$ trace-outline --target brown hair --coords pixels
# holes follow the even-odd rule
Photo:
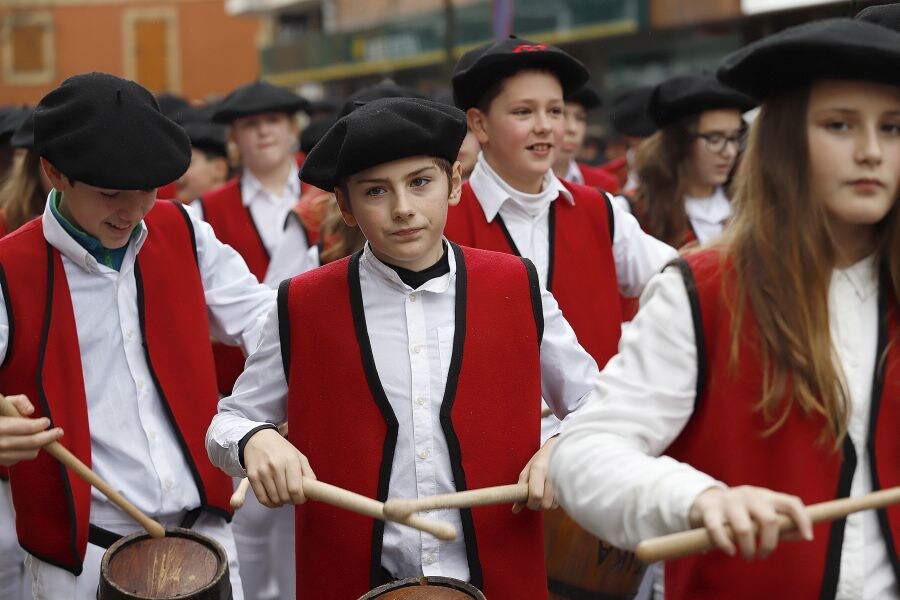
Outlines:
[[[639,182],[635,200],[643,229],[653,236],[677,248],[683,245],[685,232],[688,226],[688,219],[684,202],[692,147],[694,140],[691,131],[696,125],[700,115],[692,115],[679,120],[658,131],[639,146],[635,156],[636,170]]]
[[[319,229],[319,236],[321,241],[320,262],[323,265],[350,255],[362,248],[366,238],[358,227],[349,227],[343,220],[339,207],[333,195]]]
[[[851,405],[843,375],[835,360],[829,325],[828,288],[838,255],[823,202],[811,197],[808,185],[810,175],[809,154],[806,130],[809,87],[803,87],[768,97],[751,131],[748,147],[735,179],[734,196],[735,217],[718,243],[733,260],[734,271],[727,284],[733,285],[735,318],[731,335],[731,365],[737,369],[742,319],[748,304],[758,324],[763,372],[763,394],[757,406],[770,425],[765,434],[779,430],[796,404],[803,413],[820,415],[826,422],[823,439],[832,436],[837,449],[846,436]],[[876,229],[878,265],[888,274],[894,298],[900,298],[900,220],[896,203]]]
[[[41,214],[46,200],[44,195],[39,172],[40,166],[38,153],[23,149],[15,153],[9,174],[0,186],[0,206],[9,231],[15,230],[31,219]]]

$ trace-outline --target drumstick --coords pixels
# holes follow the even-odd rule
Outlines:
[[[704,527],[646,540],[637,546],[636,555],[642,562],[649,563],[664,560],[669,560],[714,549],[715,545]],[[860,496],[838,499],[808,506],[806,510],[813,523],[819,523],[838,519],[859,511],[882,508],[894,504],[900,503],[900,487],[895,487]],[[781,513],[778,517],[778,527],[781,532],[796,530],[796,526],[791,518]],[[726,524],[726,534],[734,542],[734,534]]]
[[[160,524],[143,513],[95,473],[73,454],[58,442],[54,441],[43,447],[45,451],[71,470],[80,477],[102,493],[113,503],[137,522],[153,537],[160,538],[165,537],[165,529]],[[23,417],[12,403],[0,393],[0,415],[11,417]]]
[[[518,483],[516,484],[490,487],[414,499],[391,499],[385,503],[384,512],[389,518],[394,519],[402,518],[417,512],[437,509],[466,508],[478,506],[523,502],[528,500],[528,483]]]
[[[318,501],[369,517],[381,520],[391,520],[428,533],[439,539],[451,541],[456,538],[456,531],[452,524],[411,515],[400,518],[390,518],[384,509],[385,505],[381,502],[342,488],[312,479],[303,476],[302,481],[304,494],[309,499]],[[237,508],[236,501],[242,505],[249,486],[249,478],[244,478],[233,495],[231,501],[232,506]]]
[[[239,483],[238,487],[235,490],[230,499],[230,504],[232,508],[236,510],[240,508],[244,505],[247,493],[250,483],[248,478],[243,478]]]

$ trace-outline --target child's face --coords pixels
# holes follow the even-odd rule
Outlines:
[[[574,158],[582,145],[586,134],[587,126],[587,112],[581,104],[569,102],[564,105],[564,119],[565,127],[560,152],[558,153],[557,162],[563,163],[567,163]]]
[[[42,166],[53,187],[62,193],[59,205],[60,213],[77,227],[99,240],[107,248],[112,249],[121,248],[128,243],[133,230],[153,207],[156,196],[156,189],[146,190],[116,190],[94,187],[81,182],[70,183],[64,175],[44,159],[40,159]]]
[[[869,230],[886,216],[897,200],[900,177],[900,87],[866,82],[827,80],[814,83],[811,87],[807,112],[807,134],[809,153],[810,197],[823,201],[833,224],[840,229]]]
[[[559,80],[552,74],[540,71],[522,71],[506,79],[501,92],[491,103],[487,114],[474,107],[468,111],[469,124],[480,142],[485,157],[489,164],[508,184],[526,193],[536,193],[540,191],[543,177],[553,165],[564,135],[563,94]]]
[[[293,160],[293,151],[297,142],[298,128],[293,119],[285,113],[263,113],[236,119],[231,125],[231,138],[238,148],[244,166],[256,173],[268,173],[283,166],[289,160]]]
[[[211,158],[204,152],[196,147],[192,147],[191,163],[188,169],[176,182],[178,190],[177,195],[178,200],[185,203],[189,203],[211,189],[225,182],[228,171],[227,159],[216,156]]]
[[[729,139],[736,140],[742,133],[744,125],[741,112],[735,109],[718,109],[701,112],[697,122],[697,131],[691,149],[689,175],[697,186],[705,187],[722,185],[726,183],[733,168],[740,149],[737,142],[729,141]],[[718,144],[723,144],[720,149]]]
[[[453,174],[450,182],[442,169],[436,165],[433,157],[417,156],[384,163],[355,174],[348,178],[346,187],[349,197],[345,197],[340,188],[335,191],[345,222],[350,226],[358,226],[370,243],[373,253],[381,260],[390,264],[415,271],[423,270],[439,260],[443,252],[441,239],[446,221],[448,206],[459,202],[461,179],[459,161],[453,165]]]

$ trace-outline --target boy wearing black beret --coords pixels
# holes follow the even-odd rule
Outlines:
[[[565,97],[564,110],[564,135],[553,168],[554,172],[560,179],[593,187],[614,194],[619,191],[619,184],[616,177],[606,172],[574,160],[583,144],[587,130],[587,115],[589,111],[599,107],[602,103],[600,96],[592,87],[586,85]]]
[[[467,129],[463,113],[452,107],[422,99],[396,98],[370,102],[338,121],[308,156],[300,177],[314,186],[335,191],[347,224],[359,226],[369,241],[361,252],[281,283],[277,308],[271,311],[257,350],[251,355],[231,397],[223,399],[207,434],[207,449],[213,462],[234,476],[248,475],[256,495],[267,505],[304,501],[300,475],[311,476],[379,500],[421,497],[518,481],[530,483],[529,508],[551,508],[555,499],[542,474],[554,440],[540,448],[540,395],[562,419],[585,402],[597,373],[596,362],[581,348],[551,294],[541,289],[533,263],[510,255],[458,247],[441,236],[448,208],[459,200],[461,177],[456,156]],[[392,523],[367,520],[312,502],[296,508],[297,599],[357,597],[387,580],[418,575],[442,575],[470,581],[497,600],[547,597],[540,518],[538,513],[511,514],[508,506],[436,511],[430,516],[456,524],[460,537],[448,543]],[[289,419],[288,442],[272,425]]]
[[[211,229],[178,203],[155,201],[156,187],[180,177],[190,160],[190,144],[182,128],[162,115],[152,95],[136,83],[99,72],[71,77],[42,99],[34,113],[34,136],[42,167],[53,185],[44,214],[0,241],[0,355],[0,389],[5,394],[23,394],[33,401],[32,417],[43,417],[66,432],[63,444],[145,513],[170,526],[190,526],[220,541],[228,553],[235,596],[242,597],[230,524],[231,481],[210,466],[203,452],[203,436],[217,401],[210,336],[249,348],[255,344],[261,319],[274,299],[272,292],[256,282],[237,253],[217,240]],[[19,541],[28,554],[35,598],[85,600],[96,597],[101,556],[114,540],[138,526],[85,482],[73,476],[45,453],[13,465],[10,470]],[[11,433],[2,444],[16,443]]]

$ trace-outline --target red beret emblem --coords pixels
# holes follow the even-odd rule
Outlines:
[[[517,53],[526,52],[542,51],[547,49],[547,44],[521,44],[514,48],[513,52]]]

